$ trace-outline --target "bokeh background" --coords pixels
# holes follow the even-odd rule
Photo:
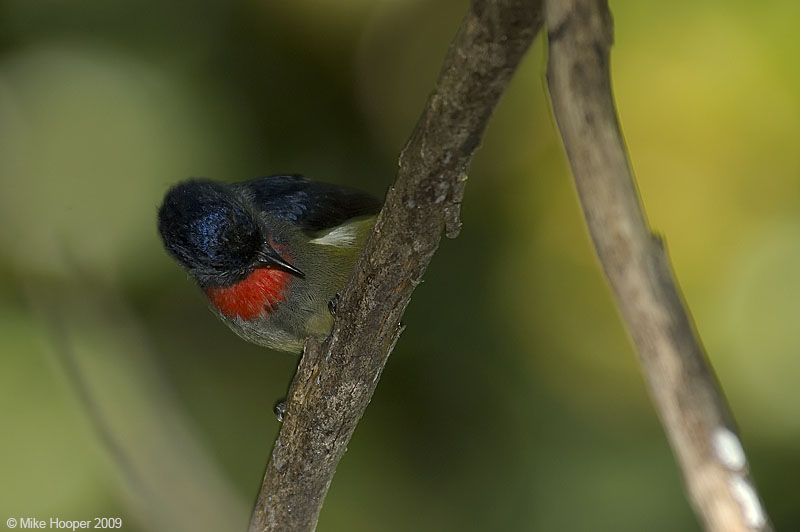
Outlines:
[[[0,518],[75,519],[121,517],[127,531],[244,531],[278,425],[271,408],[286,393],[297,359],[243,343],[207,311],[202,295],[162,250],[155,226],[156,209],[168,185],[193,175],[236,181],[284,171],[355,186],[382,196],[394,177],[397,157],[434,82],[442,58],[468,3],[464,0],[305,0],[109,1],[1,0],[0,5]],[[407,326],[336,476],[318,526],[322,531],[672,531],[698,530],[628,341],[590,247],[544,89],[544,47],[538,39],[497,110],[469,176],[460,238],[443,242],[405,316]],[[684,295],[739,422],[757,484],[778,530],[800,530],[800,334],[800,36],[800,4],[793,0],[753,2],[637,1],[611,1],[617,26],[612,66],[619,111],[644,202],[653,227],[665,236]]]

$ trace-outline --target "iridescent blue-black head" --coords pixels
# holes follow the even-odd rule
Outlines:
[[[246,200],[226,185],[204,180],[190,180],[177,185],[168,191],[158,212],[158,227],[165,246],[173,257],[205,286],[222,286],[236,283],[258,267],[279,267],[302,277],[301,272],[283,260],[268,243],[269,237],[257,213],[247,206]]]

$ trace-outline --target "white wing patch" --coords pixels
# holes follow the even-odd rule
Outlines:
[[[314,244],[341,247],[352,247],[357,244],[359,229],[359,224],[353,223],[349,224],[344,224],[336,227],[327,233],[310,241],[310,243]]]

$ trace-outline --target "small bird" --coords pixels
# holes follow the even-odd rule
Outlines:
[[[177,184],[167,192],[158,212],[158,227],[166,250],[195,280],[206,296],[214,313],[235,332],[246,340],[272,349],[300,353],[307,336],[324,337],[329,332],[333,319],[330,304],[345,285],[381,206],[379,199],[359,190],[310,180],[298,175],[275,175],[238,183],[228,184],[201,179],[192,179]]]

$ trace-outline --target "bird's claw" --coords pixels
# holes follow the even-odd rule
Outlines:
[[[328,301],[328,309],[331,314],[335,316],[338,308],[338,303],[340,299],[341,295],[340,293],[336,293],[334,297]]]
[[[273,410],[278,421],[281,422],[283,421],[288,409],[287,406],[286,399],[281,399],[274,406]]]

